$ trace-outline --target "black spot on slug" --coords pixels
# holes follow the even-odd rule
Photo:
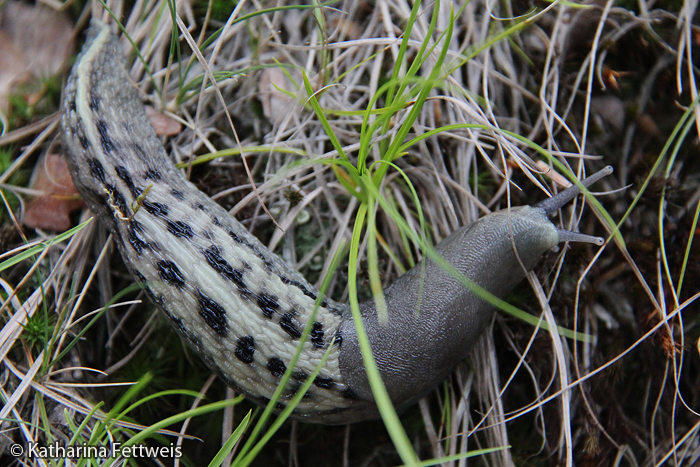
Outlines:
[[[266,318],[270,319],[277,309],[278,310],[280,307],[277,297],[273,295],[267,294],[264,292],[256,296],[257,303]]]
[[[90,143],[86,136],[83,134],[79,135],[78,134],[78,138],[80,143],[83,148],[83,149],[87,149],[90,147]]]
[[[297,382],[297,384],[290,388],[289,391],[289,395],[293,397],[293,396],[297,395],[300,390],[302,389],[303,385],[304,384],[298,384]],[[308,389],[310,390],[308,390],[303,394],[302,399],[310,399],[314,396],[311,393],[311,388]]]
[[[143,283],[144,283],[148,280],[140,272],[135,270],[131,273],[137,278],[138,282]]]
[[[96,128],[100,134],[102,147],[105,153],[109,154],[112,151],[116,149],[116,147],[113,142],[110,138],[108,134],[108,126],[106,122],[102,120],[95,121]]]
[[[90,91],[90,108],[95,112],[99,111],[99,106],[100,102],[99,91],[96,86],[93,86]],[[100,82],[98,81],[92,81],[95,82]]]
[[[296,371],[292,374],[292,378],[298,381],[305,381],[308,377],[309,376],[308,373],[301,371]]]
[[[251,336],[243,336],[237,340],[237,345],[234,353],[237,358],[244,363],[249,364],[253,362],[253,357],[255,349],[255,339]]]
[[[351,388],[347,387],[343,390],[342,394],[343,398],[349,400],[356,400],[359,398],[358,397]]]
[[[144,232],[144,229],[141,223],[140,222],[133,219],[132,219],[130,223],[130,228],[136,232],[140,233]]]
[[[129,243],[138,255],[140,255],[144,249],[150,249],[150,245],[143,238],[140,234],[143,230],[143,228],[139,222],[133,219],[129,222],[128,235],[128,239]]]
[[[226,279],[232,281],[239,289],[248,291],[246,285],[242,278],[243,274],[241,270],[235,269],[221,256],[219,248],[214,245],[204,251],[203,253],[207,261],[212,268]]]
[[[315,293],[307,288],[304,284],[300,282],[283,276],[279,276],[282,282],[285,284],[293,286],[297,288],[306,296],[310,298],[315,301],[317,297]],[[324,299],[320,305],[325,308],[327,304]]]
[[[157,217],[161,218],[165,218],[168,216],[169,212],[168,206],[164,204],[156,202],[143,201],[143,207],[151,214]]]
[[[269,359],[267,367],[271,374],[276,377],[281,377],[286,370],[286,366],[282,360],[278,358],[274,357]]]
[[[177,317],[171,312],[163,308],[163,310],[169,319],[180,328],[184,328],[184,323],[183,325],[182,320]]]
[[[332,378],[328,377],[317,376],[314,380],[314,385],[315,385],[320,388],[327,389],[332,389],[335,385],[336,384],[333,380]]]
[[[232,230],[228,230],[227,232],[234,242],[242,244],[248,243],[245,240]],[[217,218],[215,223],[218,222],[220,226],[220,223]]]
[[[102,185],[106,184],[106,179],[103,165],[101,163],[97,158],[91,158],[87,160],[92,176],[96,178]],[[89,147],[89,142],[88,145]]]
[[[174,262],[170,261],[161,261],[156,264],[156,266],[159,272],[159,275],[164,282],[170,285],[172,285],[178,288],[182,288],[185,284],[184,277],[178,267]]]
[[[336,332],[333,341],[333,345],[335,345],[339,347],[341,346],[343,341],[343,337],[341,329],[339,328]]]
[[[165,307],[165,299],[163,295],[159,295],[157,296],[151,292],[151,293],[153,296],[153,301],[159,306],[164,309]]]
[[[178,190],[172,189],[171,191],[171,195],[178,200],[183,201],[185,200],[185,196],[183,192]]]
[[[285,313],[280,320],[279,324],[282,329],[293,338],[297,339],[301,336],[302,332],[298,328],[293,317],[293,313]]]
[[[199,312],[200,315],[211,328],[219,335],[226,338],[228,330],[226,312],[222,306],[218,303],[198,290],[198,299],[200,307]]]
[[[141,190],[136,187],[133,181],[131,176],[128,171],[124,166],[116,166],[115,170],[118,176],[123,180],[130,192],[134,198],[138,197],[142,192]]]
[[[171,222],[170,220],[166,223],[168,231],[176,237],[185,238],[192,238],[194,234],[190,226],[184,222],[180,221]]]
[[[322,324],[319,322],[314,322],[312,329],[310,333],[310,339],[314,347],[319,348],[323,348],[325,344],[324,339],[324,332]]]
[[[144,178],[156,181],[161,180],[162,176],[161,175],[157,170],[153,169],[148,169],[144,174]]]

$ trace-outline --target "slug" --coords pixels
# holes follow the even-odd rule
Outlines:
[[[200,356],[228,385],[260,404],[268,403],[298,345],[302,344],[302,353],[284,392],[280,407],[295,394],[328,352],[328,357],[292,417],[312,423],[341,424],[376,418],[378,414],[367,379],[349,306],[323,298],[315,315],[309,340],[300,344],[301,333],[311,318],[318,293],[303,277],[266,248],[233,217],[194,186],[175,168],[147,119],[142,103],[125,70],[118,42],[106,25],[93,19],[84,47],[66,83],[63,102],[62,131],[64,150],[75,185],[93,213],[110,229],[130,273]],[[362,319],[382,377],[396,408],[404,408],[439,384],[466,355],[495,314],[492,306],[472,293],[434,262],[428,260],[413,268],[384,291],[388,312],[388,323],[379,323],[373,299],[361,304]],[[525,206],[492,213],[450,235],[435,248],[459,273],[496,296],[503,297],[534,267],[543,254],[564,240],[602,243],[602,239],[557,229],[547,217],[580,193],[575,186],[533,207]],[[612,171],[609,167],[582,182],[586,187]]]

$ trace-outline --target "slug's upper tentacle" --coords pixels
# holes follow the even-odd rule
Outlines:
[[[94,212],[113,234],[125,263],[146,292],[214,371],[233,387],[260,403],[268,402],[299,345],[302,352],[279,404],[285,405],[328,353],[327,360],[294,413],[295,418],[318,423],[347,423],[375,417],[377,412],[365,373],[354,324],[347,306],[325,299],[315,311],[318,293],[304,278],[267,249],[228,213],[196,188],[175,168],[149,123],[137,93],[124,69],[118,43],[105,24],[95,21],[66,85],[63,104],[62,133],[65,152],[76,187]],[[409,271],[384,291],[390,322],[379,324],[373,300],[361,304],[362,320],[381,373],[394,404],[407,405],[440,382],[467,353],[491,320],[494,308],[434,262],[427,259]],[[525,269],[534,268],[541,255],[565,238],[546,216],[578,193],[574,187],[535,207],[526,206],[491,214],[453,233],[435,248],[461,275],[498,297],[503,297],[524,277]],[[311,330],[309,341],[301,343],[300,337],[307,324]],[[597,180],[592,177],[583,183],[587,186]]]
[[[572,185],[572,186],[552,197],[544,200],[536,204],[534,207],[542,209],[549,215],[553,214],[581,193],[581,188],[577,185]],[[613,173],[613,166],[606,166],[606,167],[586,178],[580,181],[581,185],[587,188],[606,176],[607,176]]]
[[[536,204],[535,207],[542,209],[550,216],[557,211],[567,203],[581,193],[579,186],[573,184],[572,186],[552,197],[544,200]],[[604,245],[604,238],[591,236],[558,228],[559,236],[561,242],[579,242],[592,243],[598,245]],[[597,182],[604,177],[613,173],[613,166],[606,166],[606,167],[586,178],[580,182],[586,188]]]

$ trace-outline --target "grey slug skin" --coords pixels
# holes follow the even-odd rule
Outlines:
[[[328,351],[328,359],[292,417],[312,423],[344,424],[378,417],[369,387],[349,307],[326,299],[313,315],[317,291],[300,275],[273,254],[223,209],[202,193],[175,168],[147,120],[141,101],[124,68],[118,43],[105,25],[94,20],[86,43],[65,87],[62,126],[65,152],[76,186],[94,213],[114,236],[126,265],[151,298],[206,363],[232,387],[260,405],[268,402],[298,345],[302,345],[302,354],[277,408],[285,406]],[[404,407],[434,388],[466,355],[492,319],[494,309],[429,259],[412,269],[385,290],[390,321],[379,324],[372,299],[361,305],[363,323],[389,394],[397,407]],[[468,279],[502,299],[536,264],[543,253],[558,244],[559,235],[543,209],[524,206],[491,214],[455,232],[437,246],[437,251]],[[300,344],[300,333],[313,318],[311,340]]]
[[[444,269],[431,260],[425,260],[397,280],[384,291],[388,307],[389,321],[382,325],[378,320],[373,299],[361,304],[362,318],[382,377],[396,407],[404,407],[414,402],[441,382],[466,355],[491,321],[494,313],[494,307],[478,297]],[[496,297],[503,298],[525,277],[525,271],[533,268],[545,252],[557,245],[559,238],[557,231],[543,210],[524,206],[490,214],[470,225],[457,230],[436,247],[437,252],[461,274]],[[344,341],[340,359],[340,369],[347,383],[362,399],[371,399],[371,393],[364,369],[352,318],[348,316],[341,324]],[[515,249],[524,268],[516,258]]]

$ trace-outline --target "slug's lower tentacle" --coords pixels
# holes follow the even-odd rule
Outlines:
[[[318,293],[305,279],[266,248],[229,214],[195,187],[175,168],[149,123],[137,92],[125,73],[117,40],[103,23],[93,22],[83,49],[65,87],[62,121],[64,148],[76,187],[92,210],[111,231],[129,270],[206,363],[231,386],[263,405],[272,396],[299,344],[302,353],[280,402],[284,406],[329,352],[317,378],[293,414],[297,419],[320,423],[347,423],[378,416],[368,384],[349,307],[324,298],[314,315],[314,306]],[[433,261],[425,261],[408,272],[385,291],[389,321],[379,324],[372,299],[361,305],[362,317],[380,371],[395,406],[406,406],[439,383],[468,352],[492,318],[494,309]],[[504,297],[560,238],[560,233],[547,218],[547,208],[526,206],[492,214],[452,234],[435,249],[462,275],[498,297]],[[310,340],[301,343],[302,330],[311,322]],[[576,189],[565,196],[576,196]]]

